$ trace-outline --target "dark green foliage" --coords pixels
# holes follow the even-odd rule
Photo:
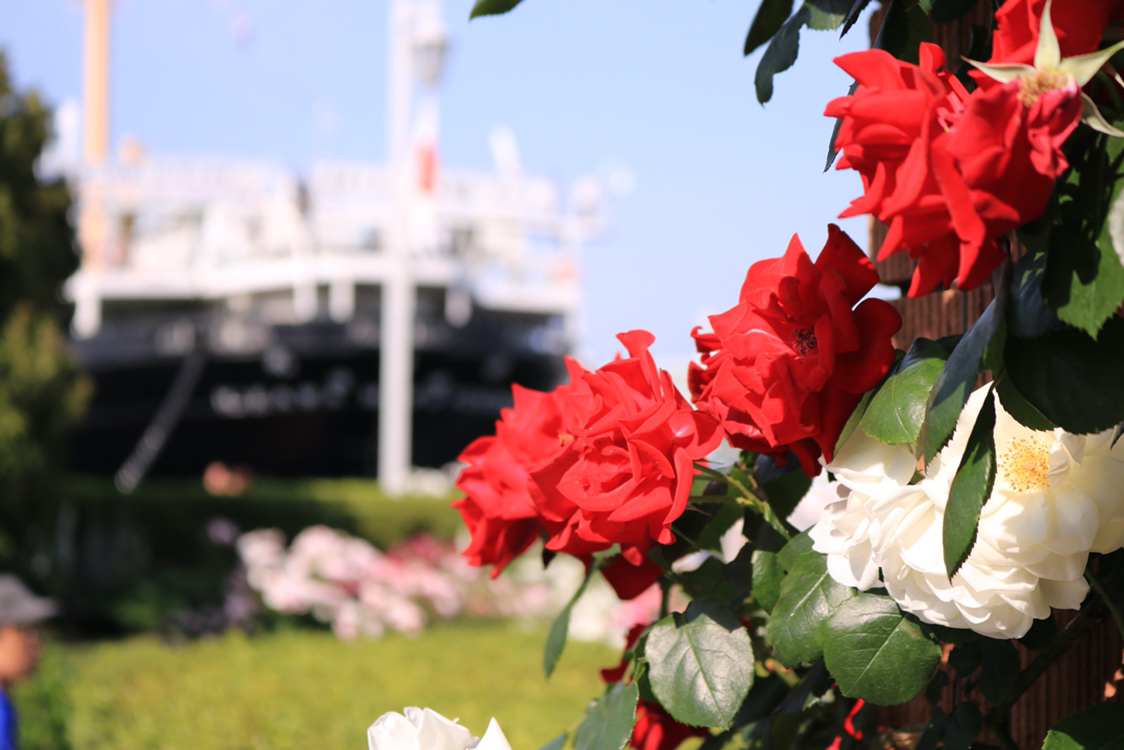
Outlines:
[[[14,569],[29,579],[42,581],[42,556],[49,547],[42,522],[41,504],[58,489],[55,482],[64,459],[65,436],[82,411],[87,388],[65,350],[62,332],[69,323],[70,310],[59,295],[62,283],[77,267],[74,233],[67,217],[72,205],[69,192],[63,180],[44,181],[36,174],[35,165],[49,137],[49,112],[36,94],[17,91],[9,76],[6,59],[0,51],[0,567]]]

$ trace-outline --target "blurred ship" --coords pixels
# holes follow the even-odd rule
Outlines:
[[[445,466],[475,437],[492,431],[500,409],[509,404],[511,383],[547,390],[564,376],[562,357],[574,348],[580,302],[578,268],[580,246],[601,227],[599,187],[592,179],[576,184],[565,201],[556,183],[522,174],[510,131],[493,132],[496,173],[478,174],[448,170],[438,163],[438,87],[447,40],[436,0],[391,0],[390,6],[387,164],[318,163],[302,177],[270,163],[153,157],[127,141],[115,160],[108,157],[109,0],[86,0],[83,167],[76,180],[82,265],[66,288],[75,305],[72,343],[97,386],[87,419],[72,446],[73,471],[115,475],[118,488],[129,492],[146,474],[199,476],[215,460],[278,476],[376,475],[392,494],[409,490],[412,468]]]

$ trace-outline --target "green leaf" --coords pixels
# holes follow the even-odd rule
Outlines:
[[[805,531],[795,536],[784,545],[778,554],[778,561],[786,575],[793,567],[801,556],[812,552],[813,542],[807,531]]]
[[[614,683],[605,694],[591,705],[582,723],[575,733],[574,750],[623,750],[631,738],[635,721],[635,713],[639,697],[638,686],[634,683],[628,684]]]
[[[1120,386],[1120,373],[1124,371],[1124,320],[1114,317],[1105,324],[1096,340],[1076,329],[1064,328],[1034,339],[1009,338],[1004,353],[1004,373],[1022,396],[1050,422],[1070,432],[1086,434],[1102,431],[1124,421],[1124,390]]]
[[[824,169],[825,174],[830,169],[834,162],[838,153],[838,149],[836,145],[837,138],[842,124],[842,118],[836,117],[829,140],[826,163]],[[855,80],[849,87],[846,96],[853,96],[857,90],[859,83]],[[850,432],[845,428],[844,432],[849,436]]]
[[[504,14],[510,11],[520,4],[521,0],[477,0],[470,13],[470,20],[477,17],[483,16]]]
[[[565,745],[568,738],[569,734],[565,732],[560,735],[541,747],[540,750],[561,750]]]
[[[1006,697],[1017,681],[1021,668],[1021,664],[1018,653],[1011,642],[1007,640],[989,641],[987,648],[982,648],[982,668],[977,684],[987,701],[994,705]]]
[[[755,88],[758,102],[765,105],[773,96],[773,79],[775,75],[790,68],[797,58],[799,50],[799,30],[807,21],[810,15],[807,4],[803,6],[787,21],[773,37],[759,63],[755,75]]]
[[[1029,631],[1023,637],[1018,640],[1021,645],[1030,650],[1042,650],[1051,644],[1057,636],[1059,631],[1056,623],[1053,618],[1034,620]]]
[[[774,712],[782,702],[790,693],[790,686],[777,673],[769,673],[765,677],[755,679],[754,684],[739,710],[734,722],[735,728],[764,719]]]
[[[911,3],[904,0],[889,0],[882,23],[871,47],[885,50],[897,58],[909,62],[918,63],[920,42],[931,41],[932,35],[928,17],[918,3]]]
[[[950,680],[947,672],[942,670],[936,670],[925,689],[925,694],[927,702],[934,706],[939,705],[943,698],[944,690],[949,685]]]
[[[1103,703],[1062,719],[1049,731],[1041,750],[1124,750],[1124,703]]]
[[[790,565],[788,574],[781,585],[778,599],[771,613],[767,627],[767,637],[772,642],[777,658],[786,665],[793,666],[818,659],[823,652],[821,628],[837,607],[854,594],[854,590],[835,582],[827,571],[826,556],[811,549],[810,544],[808,549],[797,556]],[[781,551],[781,559],[783,564],[785,550]]]
[[[996,451],[994,437],[995,417],[994,390],[990,388],[971,432],[959,466],[951,485],[943,521],[943,554],[947,573],[950,580],[963,564],[975,543],[980,513],[992,491],[996,469]]]
[[[997,376],[995,383],[995,391],[1005,411],[1021,424],[1033,430],[1044,431],[1052,431],[1055,425],[1048,419],[1020,393],[1005,371]]]
[[[1068,179],[1057,188],[1058,217],[1050,229],[1043,287],[1047,299],[1063,321],[1094,336],[1124,300],[1124,271],[1112,235],[1119,234],[1120,216],[1116,209],[1124,182],[1120,180],[1118,159],[1124,151],[1124,143],[1119,139],[1100,136],[1093,146],[1076,153]]]
[[[803,713],[810,699],[814,697],[821,697],[835,687],[835,682],[829,673],[821,657],[806,672],[799,682],[795,685],[777,708],[775,713],[787,716],[797,716]]]
[[[983,729],[982,717],[978,707],[974,702],[964,702],[956,705],[945,727],[943,750],[968,750]]]
[[[752,593],[757,604],[768,613],[772,611],[779,597],[781,585],[785,576],[785,570],[780,560],[779,551],[786,544],[782,536],[768,524],[762,524],[753,545],[752,556]]]
[[[1076,241],[1070,238],[1055,249],[1054,232],[1051,237],[1051,250],[1047,267],[1052,301],[1061,320],[1084,331],[1092,336],[1096,336],[1102,325],[1124,301],[1124,267],[1112,247],[1112,241],[1106,238],[1093,242]],[[1071,203],[1073,210],[1079,210],[1076,203]]]
[[[960,414],[975,384],[985,352],[993,337],[1003,329],[1003,321],[1006,305],[1008,263],[1001,267],[998,282],[994,285],[998,293],[981,316],[955,347],[933,388],[920,436],[920,443],[923,448],[924,465],[928,465],[936,454],[950,439]]]
[[[895,705],[909,701],[923,691],[941,657],[941,645],[926,637],[916,621],[906,618],[893,600],[886,596],[859,593],[841,603],[828,620],[823,630],[823,647],[826,666],[845,696],[867,700],[880,705]]]
[[[708,557],[703,563],[693,570],[678,574],[677,580],[688,595],[692,597],[708,597],[729,604],[739,598],[743,593],[730,584],[726,579],[723,573],[725,565],[721,560],[715,557]]]
[[[809,29],[818,30],[833,30],[840,27],[846,19],[852,5],[852,0],[805,0],[805,5],[809,10],[809,17],[806,24]]]
[[[748,595],[753,586],[754,571],[752,557],[755,546],[746,542],[738,551],[734,558],[723,567],[723,576],[728,583]],[[768,526],[762,523],[758,526]]]
[[[694,726],[729,727],[748,693],[754,679],[754,657],[747,630],[735,613],[726,606],[709,599],[696,599],[690,603],[684,613],[673,613],[656,624],[649,633],[645,650],[652,688],[663,707],[679,722]]]
[[[696,541],[701,549],[716,551],[721,551],[721,538],[735,523],[744,517],[744,509],[736,503],[723,502],[714,504],[705,510],[711,514],[705,525],[696,536]]]
[[[973,674],[981,666],[983,657],[981,644],[977,641],[957,645],[949,654],[949,664],[956,672],[958,678],[963,679]]]
[[[776,479],[762,483],[761,488],[765,494],[769,504],[781,519],[786,519],[792,512],[811,486],[811,479],[797,466]]]
[[[794,0],[763,0],[755,16],[747,35],[743,49],[743,54],[747,56],[774,37],[792,12]]]
[[[544,650],[543,668],[547,679],[551,676],[564,649],[567,640],[569,624],[573,608],[585,591],[591,579],[597,570],[597,565],[592,565],[572,598],[557,616],[550,629]]]
[[[875,393],[861,421],[861,428],[869,436],[889,445],[909,445],[917,441],[925,415],[925,408],[934,384],[944,367],[949,355],[939,344],[928,339],[918,338],[914,342],[909,351]]]
[[[1046,252],[1035,252],[1031,251],[1018,260],[1014,267],[1008,296],[1007,319],[1009,330],[1012,335],[1024,338],[1032,338],[1047,333],[1060,327],[1061,323],[1056,312],[1047,303],[1043,295],[1042,284],[1045,274]],[[1020,234],[1020,238],[1027,242],[1029,238],[1024,234]]]
[[[935,750],[939,742],[943,739],[948,723],[948,716],[938,707],[934,706],[932,712],[932,717],[930,722],[922,734],[916,746],[915,750]]]
[[[843,24],[840,34],[840,38],[846,35],[856,22],[871,0],[854,0]]]
[[[876,391],[872,390],[864,394],[846,422],[838,438],[834,447],[833,455],[838,453],[842,446],[853,433],[859,425]]]

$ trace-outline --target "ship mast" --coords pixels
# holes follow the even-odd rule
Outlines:
[[[437,0],[392,0],[389,11],[388,54],[387,158],[393,177],[395,210],[389,227],[388,272],[382,287],[379,355],[380,371],[378,441],[378,475],[381,488],[390,495],[402,495],[408,487],[411,464],[413,402],[414,332],[416,313],[416,286],[411,274],[411,257],[432,241],[436,233],[434,203],[436,198],[437,108],[436,88],[441,76],[447,43]]]

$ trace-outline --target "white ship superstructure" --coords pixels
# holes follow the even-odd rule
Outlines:
[[[479,426],[496,417],[511,381],[547,388],[559,374],[560,357],[573,349],[580,306],[579,247],[600,228],[598,185],[581,183],[566,196],[554,182],[522,174],[509,132],[494,134],[497,170],[486,174],[447,170],[438,160],[437,88],[446,41],[435,0],[392,0],[389,46],[388,163],[315,163],[303,176],[266,162],[156,157],[127,142],[116,159],[108,158],[108,0],[86,0],[87,24],[84,164],[77,183],[83,265],[66,287],[75,304],[74,343],[100,385],[86,436],[92,446],[110,429],[117,436],[103,445],[129,442],[127,424],[137,426],[134,446],[117,460],[106,446],[101,462],[119,462],[118,485],[130,489],[162,453],[188,450],[167,444],[178,432],[206,442],[206,430],[259,434],[246,425],[282,429],[278,420],[366,409],[376,436],[377,474],[389,492],[405,491],[417,443],[430,444],[416,429],[440,430],[440,420],[420,426],[417,416],[424,411],[472,414]],[[162,459],[176,470],[195,470],[206,454],[186,460]],[[262,461],[251,452],[228,460]]]

